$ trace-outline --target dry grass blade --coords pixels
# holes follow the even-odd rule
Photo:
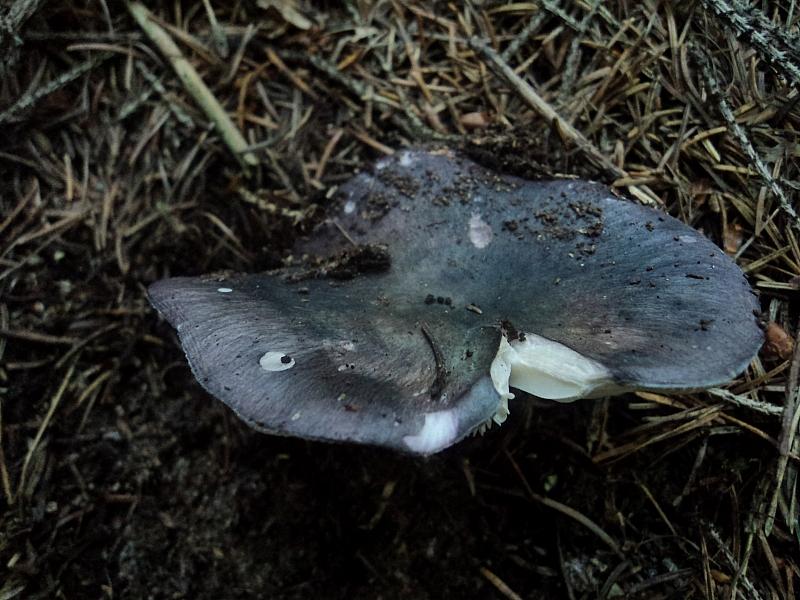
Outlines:
[[[515,90],[545,121],[554,125],[565,140],[577,147],[601,168],[611,173],[616,177],[625,177],[627,174],[613,163],[576,129],[557,113],[555,109],[548,103],[521,77],[507,64],[503,58],[481,39],[474,37],[469,40],[470,47],[484,57],[489,63],[491,68],[510,84]]]
[[[481,567],[480,570],[482,575],[506,598],[510,600],[522,600],[522,597],[516,593],[501,579],[486,567]]]
[[[4,328],[0,330],[0,337],[5,338],[21,340],[38,343],[57,345],[64,345],[73,346],[81,341],[77,338],[49,335],[33,331],[15,330]]]
[[[0,113],[0,124],[6,124],[20,121],[23,117],[24,113],[32,108],[42,100],[95,68],[110,57],[110,53],[102,53],[92,58],[63,73],[54,79],[43,85],[30,90],[23,95],[11,106]]]
[[[622,558],[624,558],[624,554],[618,544],[598,525],[580,512],[558,501],[540,495],[534,492],[516,461],[510,453],[506,450],[505,455],[517,475],[527,494],[532,500],[556,511],[578,522],[604,542],[609,548]]]
[[[776,470],[774,489],[764,524],[764,531],[768,536],[772,531],[780,497],[783,492],[784,483],[787,472],[787,468],[791,468],[792,482],[796,481],[798,465],[788,467],[789,457],[793,449],[797,448],[798,430],[800,426],[800,335],[796,342],[789,376],[786,383],[786,391],[779,442],[779,454]],[[786,502],[786,506],[796,506],[797,501],[795,488],[793,484],[789,490],[790,496]],[[788,519],[789,532],[794,534],[798,526],[792,519]]]
[[[674,437],[683,435],[693,430],[704,427],[719,416],[721,409],[719,406],[710,406],[699,411],[696,417],[672,429],[656,434],[650,435],[638,440],[615,447],[599,453],[591,458],[596,463],[600,463],[611,460],[617,460],[632,453],[637,452],[651,445]]]
[[[29,447],[22,465],[15,495],[13,497],[14,502],[19,501],[22,495],[26,494],[27,488],[30,464],[37,450],[43,436],[54,415],[57,408],[67,388],[71,381],[76,365],[76,361],[74,361],[67,370],[58,389],[52,397],[47,412],[41,422],[34,438]]]
[[[750,44],[770,63],[785,73],[791,85],[800,87],[800,46],[795,38],[783,31],[756,7],[740,0],[702,0],[706,7],[722,18],[731,29]]]
[[[736,406],[746,408],[753,411],[768,415],[779,416],[783,414],[784,409],[779,406],[766,403],[755,400],[743,395],[737,395],[727,390],[719,388],[712,388],[706,391],[711,395],[726,401]]]
[[[0,15],[0,27],[8,33],[15,34],[28,18],[30,18],[36,11],[41,3],[41,0],[13,0],[4,10],[2,15]]]
[[[2,398],[0,398],[0,476],[7,505],[10,506],[14,504],[14,495],[6,461],[3,436],[3,422],[2,417],[3,405]]]
[[[694,52],[695,56],[702,66],[703,74],[712,94],[717,100],[720,112],[728,125],[729,129],[736,139],[758,173],[778,200],[782,209],[792,220],[793,225],[796,229],[800,229],[800,218],[788,198],[783,189],[777,182],[768,169],[744,131],[737,121],[732,109],[721,89],[717,78],[714,74],[707,58],[701,52]]]
[[[729,566],[738,573],[731,591],[731,598],[736,598],[736,590],[735,585],[737,581],[741,583],[748,595],[746,597],[753,600],[761,600],[762,596],[758,592],[753,584],[747,575],[746,567],[746,563],[739,564],[729,547],[722,539],[720,535],[714,526],[709,524],[707,530],[718,547]]]
[[[259,164],[258,158],[248,150],[248,144],[220,103],[203,81],[189,61],[185,58],[179,48],[164,30],[150,18],[150,13],[143,5],[137,2],[128,2],[128,9],[139,25],[168,60],[186,89],[218,129],[222,138],[238,160],[242,160],[246,165],[255,166]]]

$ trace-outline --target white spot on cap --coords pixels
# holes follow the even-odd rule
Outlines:
[[[295,365],[295,360],[285,352],[268,351],[264,354],[259,361],[261,368],[266,371],[273,372],[282,371],[290,369]]]
[[[399,162],[400,166],[405,167],[409,167],[413,165],[415,161],[412,153],[408,152],[402,152],[400,155]]]
[[[323,339],[321,342],[322,346],[327,350],[334,352],[341,356],[348,352],[351,352],[355,350],[356,346],[354,342],[350,340],[337,340]]]
[[[291,418],[292,421],[296,421],[300,419],[301,415],[301,412],[296,412]]]
[[[216,290],[220,293],[229,293],[233,292],[233,289],[231,288],[225,287],[221,287]]]
[[[479,213],[474,213],[470,219],[469,224],[469,238],[471,243],[478,249],[482,249],[488,246],[491,242],[493,238],[493,232],[490,225],[484,221]]]
[[[411,451],[423,454],[429,454],[445,448],[454,442],[458,434],[458,417],[454,410],[444,410],[425,414],[423,427],[417,434],[406,436],[402,439]]]
[[[343,212],[348,215],[353,213],[356,209],[356,205],[354,201],[350,200],[348,200],[345,204],[343,208]]]

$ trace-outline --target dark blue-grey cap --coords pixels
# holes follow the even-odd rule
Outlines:
[[[194,373],[201,385],[254,427],[265,432],[325,440],[373,444],[426,455],[448,447],[504,411],[508,384],[558,400],[635,390],[685,390],[716,386],[733,378],[745,368],[762,343],[757,300],[741,270],[719,248],[701,234],[668,215],[618,198],[603,185],[577,180],[529,181],[495,173],[449,151],[403,150],[349,180],[312,236],[297,243],[296,254],[313,257],[305,263],[265,274],[166,279],[149,288],[151,304],[175,327]]]

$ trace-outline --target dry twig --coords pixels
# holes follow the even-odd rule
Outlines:
[[[168,60],[186,89],[204,111],[206,115],[217,127],[223,140],[238,160],[243,161],[245,165],[254,166],[259,164],[258,158],[248,150],[248,144],[220,103],[203,81],[189,61],[185,58],[178,47],[165,31],[151,19],[149,11],[140,2],[128,2],[128,9],[138,24]]]
[[[796,38],[787,33],[777,26],[754,5],[738,0],[702,0],[706,7],[721,18],[734,32],[738,36],[754,47],[765,60],[779,69],[787,76],[789,84],[796,88],[800,85],[800,44]]]
[[[721,89],[718,81],[706,57],[701,53],[696,51],[694,54],[701,66],[705,80],[708,84],[712,94],[716,99],[721,113],[726,122],[731,133],[736,139],[758,173],[770,190],[778,200],[783,211],[790,217],[795,228],[800,230],[800,218],[782,188],[777,182],[761,158],[745,132],[736,119],[732,109]]]

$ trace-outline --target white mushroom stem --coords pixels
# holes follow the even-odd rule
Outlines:
[[[493,419],[498,424],[503,423],[508,415],[508,399],[514,399],[514,394],[510,392],[510,387],[517,388],[540,398],[564,402],[595,395],[612,392],[615,387],[610,371],[603,365],[559,343],[537,335],[525,334],[524,340],[508,340],[504,334],[501,338],[499,349],[489,369],[495,388],[502,400]]]

